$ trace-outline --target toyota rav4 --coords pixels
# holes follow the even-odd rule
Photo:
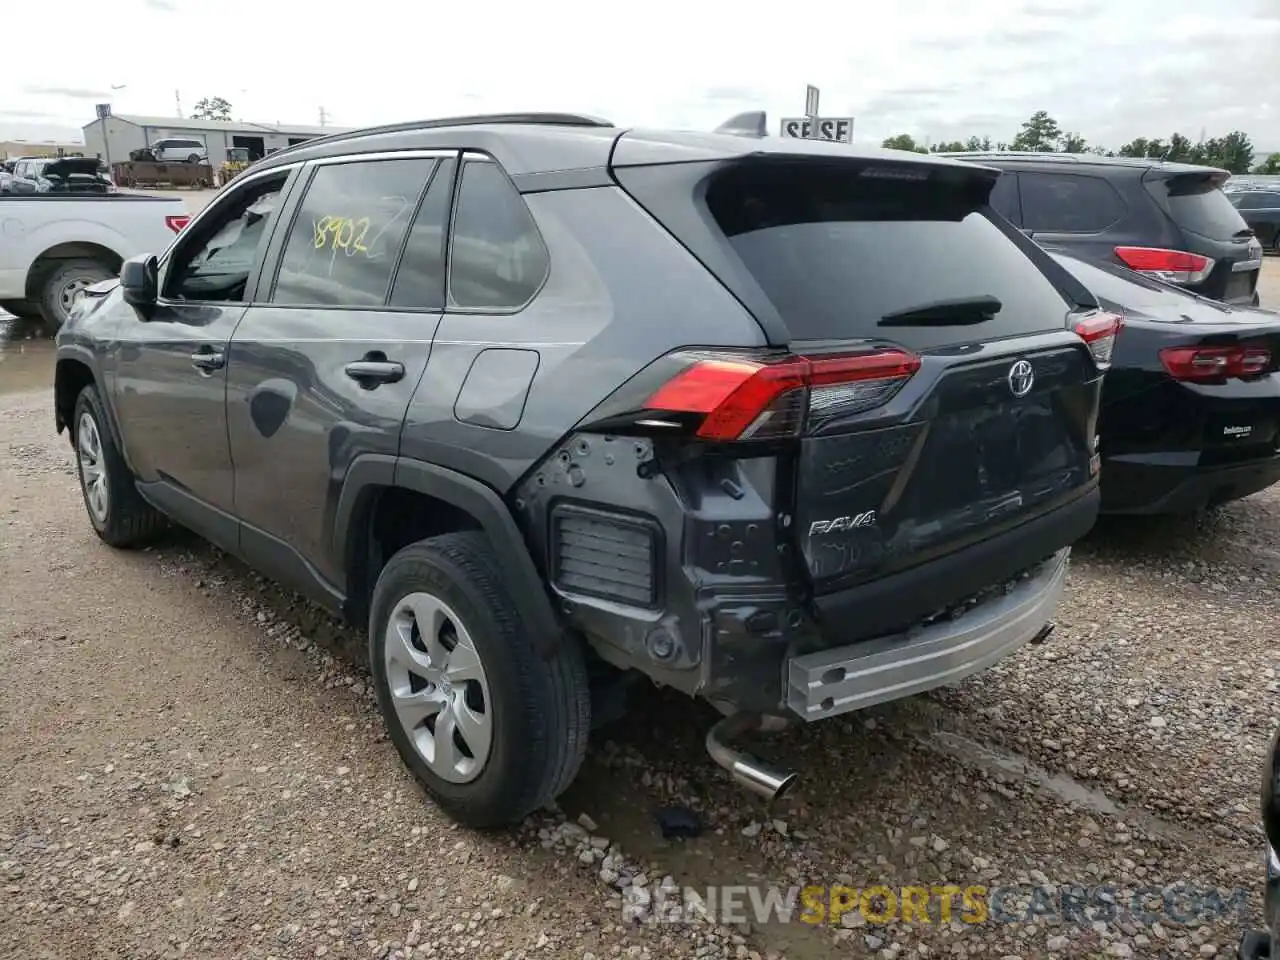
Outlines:
[[[732,738],[788,720],[816,721],[960,680],[1046,633],[1065,581],[1070,545],[1093,525],[1098,506],[1096,415],[1118,319],[987,203],[998,171],[943,158],[763,136],[763,115],[741,116],[714,133],[630,130],[572,115],[507,115],[424,122],[339,134],[275,153],[235,180],[160,255],[127,260],[119,278],[91,289],[57,337],[56,428],[69,431],[91,526],[111,546],[137,545],[172,520],[368,630],[371,675],[392,741],[411,771],[448,813],[473,826],[506,825],[557,796],[577,773],[601,680],[640,675],[715,704],[726,716],[707,733],[710,754],[751,790],[773,798],[796,779],[736,749]]]

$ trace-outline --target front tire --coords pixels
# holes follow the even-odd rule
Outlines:
[[[582,649],[568,636],[551,659],[538,655],[502,578],[495,551],[484,534],[468,531],[439,536],[403,547],[383,568],[373,593],[369,629],[370,665],[378,700],[391,740],[407,767],[435,802],[454,820],[474,828],[510,826],[557,797],[571,783],[583,760],[590,728],[590,694]]]
[[[72,440],[75,447],[77,472],[86,509],[95,532],[105,542],[113,547],[126,548],[141,544],[153,538],[166,524],[165,518],[139,496],[132,476],[108,428],[101,400],[95,387],[91,385],[83,388],[76,401],[72,421]]]

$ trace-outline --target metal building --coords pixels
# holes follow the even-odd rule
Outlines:
[[[87,156],[98,155],[110,163],[127,161],[131,151],[153,144],[156,140],[173,137],[197,140],[205,144],[210,164],[216,169],[226,160],[228,148],[247,147],[251,160],[259,159],[271,151],[321,136],[345,132],[347,128],[328,126],[267,124],[238,121],[205,120],[120,114],[113,114],[83,125],[84,151]]]

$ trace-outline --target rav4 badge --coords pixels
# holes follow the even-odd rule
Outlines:
[[[851,516],[844,516],[831,519],[814,521],[810,526],[809,535],[833,533],[854,529],[873,526],[877,523],[875,510],[870,510]]]

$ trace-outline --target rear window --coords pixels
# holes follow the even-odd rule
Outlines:
[[[1149,184],[1151,190],[1162,200],[1175,223],[1183,229],[1210,239],[1222,240],[1230,239],[1248,230],[1240,214],[1213,179],[1206,177],[1178,177],[1165,181],[1157,181]]]
[[[745,266],[781,315],[794,340],[888,338],[915,350],[1063,328],[1071,305],[1042,272],[989,217],[981,197],[952,184],[886,179],[860,179],[857,171],[797,164],[743,165],[720,174],[707,191],[707,207]],[[889,315],[933,304],[992,299],[998,300],[998,309],[977,322],[888,325],[881,322]]]
[[[1181,289],[1147,277],[1117,265],[1086,263],[1074,257],[1053,254],[1055,260],[1086,286],[1106,309],[1140,310],[1160,307],[1181,308],[1198,298]]]

